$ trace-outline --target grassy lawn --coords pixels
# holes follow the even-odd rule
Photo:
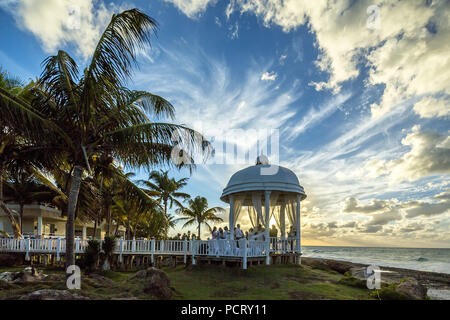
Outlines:
[[[283,265],[261,266],[253,267],[246,271],[236,268],[217,266],[205,265],[203,266],[179,266],[175,268],[164,268],[171,281],[171,285],[175,292],[173,299],[296,299],[370,299],[369,290],[348,285],[339,282],[344,276],[333,271],[316,269],[306,266]],[[141,299],[153,299],[143,292],[143,283],[126,281],[135,271],[126,272],[110,271],[101,274],[112,281],[99,282],[85,275],[82,279],[82,288],[80,294],[95,299],[127,298],[134,297]],[[22,284],[18,283],[10,284],[0,281],[0,299],[16,299],[23,295],[39,289],[66,289],[64,281],[47,281]],[[44,269],[45,274],[58,273],[63,274],[63,269]],[[22,270],[23,266],[14,268],[0,268],[0,272]]]

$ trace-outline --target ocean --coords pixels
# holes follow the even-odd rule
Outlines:
[[[320,258],[346,261],[365,264],[371,264],[379,266],[394,267],[424,271],[444,273],[450,274],[450,248],[394,248],[372,247],[343,247],[321,246],[302,246],[302,252],[304,257]]]

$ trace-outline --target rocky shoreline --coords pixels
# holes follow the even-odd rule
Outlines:
[[[431,272],[391,267],[379,266],[381,271],[381,283],[398,283],[404,279],[411,278],[415,279],[427,289],[427,295],[432,299],[441,299],[450,300],[450,274]],[[354,277],[362,280],[366,280],[364,272],[368,264],[355,263],[346,261],[318,258],[314,258],[302,257],[302,263],[314,267],[327,268],[343,274],[349,272]]]

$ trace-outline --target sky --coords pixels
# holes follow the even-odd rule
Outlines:
[[[250,147],[259,154],[259,148],[246,134],[259,130],[278,135],[278,152],[267,153],[271,162],[290,168],[296,173],[308,196],[302,203],[302,245],[390,246],[397,247],[450,247],[450,2],[442,0],[409,1],[393,1],[207,0],[135,0],[131,1],[61,0],[0,0],[0,66],[24,81],[38,78],[44,58],[62,49],[70,53],[80,66],[85,66],[103,29],[115,12],[135,7],[148,14],[160,24],[151,48],[139,52],[139,66],[128,86],[161,95],[176,107],[176,122],[194,127],[219,147],[214,158],[196,167],[184,192],[207,197],[210,206],[228,207],[219,198],[233,172],[254,164],[254,159],[233,163],[225,160],[221,147],[225,141],[234,143],[238,151]],[[187,171],[170,171],[176,177],[190,176]],[[140,170],[137,178],[147,178],[147,172]],[[248,228],[248,219],[242,218],[242,224]]]

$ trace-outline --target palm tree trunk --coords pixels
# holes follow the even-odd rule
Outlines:
[[[11,211],[6,205],[3,200],[3,175],[4,169],[3,164],[0,169],[0,208],[7,216],[10,221],[13,230],[14,236],[14,238],[21,238],[22,236],[21,230],[19,225],[16,220],[13,213]]]
[[[20,238],[22,237],[22,233],[20,231],[20,227],[15,218],[14,215],[8,207],[7,209],[7,207],[3,200],[0,199],[0,208],[7,216],[10,221],[14,234],[14,238]]]
[[[24,208],[24,204],[22,203],[19,204],[20,208],[19,210],[20,216],[20,232],[23,233],[23,218]]]
[[[167,200],[164,200],[164,211],[166,218],[167,216]]]
[[[96,237],[97,227],[97,219],[95,219],[94,224],[94,228],[93,239],[97,238]]]
[[[200,240],[201,229],[201,225],[199,222],[198,229],[198,239],[196,240]]]
[[[81,183],[81,177],[83,172],[83,168],[79,166],[75,166],[72,179],[69,196],[66,229],[66,267],[75,264],[74,245],[74,236],[75,230],[74,220],[78,197],[80,189]]]
[[[111,224],[111,212],[109,204],[107,207],[107,235],[110,236]]]

